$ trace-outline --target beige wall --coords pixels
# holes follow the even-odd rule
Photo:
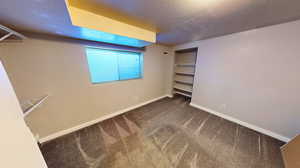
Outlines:
[[[60,41],[33,39],[29,39],[22,43],[1,44],[2,53],[1,57],[6,67],[18,97],[21,102],[31,99],[40,97],[46,94],[50,94],[49,98],[43,106],[29,115],[26,120],[33,132],[39,134],[40,137],[44,137],[62,130],[64,130],[118,111],[144,102],[167,94],[169,90],[167,80],[171,72],[169,63],[172,58],[172,55],[163,55],[163,52],[170,49],[159,45],[154,45],[147,47],[144,56],[144,78],[135,80],[121,81],[99,84],[91,84],[88,69],[84,45]]]
[[[194,104],[205,107],[240,120],[273,132],[287,138],[291,138],[300,132],[300,74],[300,21],[288,23],[235,34],[207,40],[184,44],[174,48],[179,49],[193,47],[199,47],[195,80],[192,101]]]

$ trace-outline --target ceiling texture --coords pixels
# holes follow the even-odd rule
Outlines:
[[[98,3],[119,11],[124,14],[145,22],[154,26],[158,31],[157,38],[157,42],[161,44],[170,45],[182,44],[182,43],[210,38],[262,27],[300,19],[300,0],[87,0],[94,3]],[[79,27],[73,26],[70,20],[67,8],[64,0],[1,0],[0,5],[0,24],[6,25],[19,31],[33,32],[63,36],[89,40],[93,40],[82,36]]]

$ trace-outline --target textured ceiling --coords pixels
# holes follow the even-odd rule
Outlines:
[[[270,25],[296,20],[300,18],[300,0],[89,0],[96,3],[100,3],[116,9],[123,13],[154,25],[161,31],[158,34],[158,43],[172,45],[224,35]],[[80,29],[72,25],[65,5],[64,0],[1,0],[0,5],[0,23],[22,31],[29,31],[46,33],[78,38],[83,38],[80,34]]]

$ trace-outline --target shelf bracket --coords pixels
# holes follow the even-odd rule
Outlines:
[[[0,38],[0,41],[2,41],[9,37],[10,36],[14,34],[11,32],[9,33],[4,36]]]
[[[0,42],[3,41],[9,37],[13,35],[14,35],[21,39],[22,40],[27,38],[23,35],[11,29],[0,24],[0,30],[2,30],[8,33],[9,34],[7,34],[0,38]]]
[[[49,95],[44,96],[46,97],[41,98],[38,102],[34,104],[30,107],[24,111],[24,117],[26,117],[28,115],[42,104],[49,96]]]

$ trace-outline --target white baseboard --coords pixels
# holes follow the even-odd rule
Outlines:
[[[240,120],[227,115],[219,112],[217,112],[213,110],[193,103],[190,103],[191,106],[207,112],[225,119],[233,122],[251,129],[257,131],[261,133],[272,137],[276,139],[280,140],[284,142],[286,142],[290,141],[290,138],[288,138],[279,134],[273,132],[254,125]]]
[[[132,106],[122,110],[116,112],[99,118],[91,121],[86,122],[77,126],[64,130],[60,131],[45,137],[39,139],[40,144],[41,143],[44,143],[52,140],[62,136],[66,135],[84,128],[95,124],[100,122],[114,117],[127,112],[135,109],[148,104],[164,98],[166,97],[170,97],[170,95],[166,95],[159,97],[139,104],[134,106]]]
[[[171,94],[169,94],[165,96],[168,96],[166,97],[173,98],[173,95]]]

